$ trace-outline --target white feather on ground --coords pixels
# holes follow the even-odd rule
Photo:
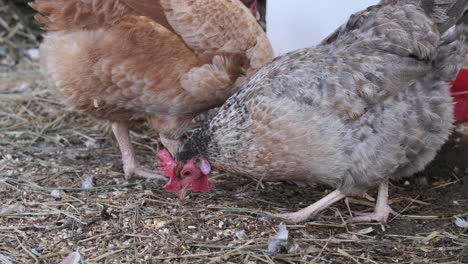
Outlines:
[[[459,227],[464,228],[468,228],[468,220],[463,219],[458,217],[455,217],[456,220],[454,221],[455,225],[457,225]]]
[[[79,264],[81,258],[81,254],[80,256],[79,252],[73,252],[69,255],[64,259],[58,264]]]
[[[270,255],[274,255],[279,252],[286,250],[287,251],[289,237],[289,233],[284,223],[281,223],[278,227],[278,231],[273,238],[269,240],[268,245],[268,254]]]
[[[84,174],[83,177],[82,184],[82,188],[85,189],[90,189],[94,187],[93,180],[94,175],[90,174]]]
[[[13,264],[13,263],[10,259],[10,258],[2,254],[0,254],[0,264]]]

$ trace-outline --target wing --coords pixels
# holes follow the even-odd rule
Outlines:
[[[125,4],[134,10],[138,14],[146,16],[150,18],[161,25],[174,32],[174,30],[169,23],[166,18],[163,8],[160,3],[160,0],[123,0]]]
[[[186,45],[195,51],[199,55],[206,54],[211,55],[215,54],[244,53],[249,60],[251,68],[258,69],[273,58],[273,50],[265,34],[248,9],[238,0],[200,0],[196,1],[178,0],[125,0],[128,6],[132,7],[136,12],[146,15],[162,25],[169,25],[169,29],[175,32],[185,41]]]
[[[405,89],[413,89],[416,83],[439,81],[442,77],[433,72],[436,68],[434,64],[439,64],[437,56],[440,51],[441,37],[436,24],[415,5],[387,5],[385,6],[375,6],[354,15],[347,24],[329,38],[330,44],[292,52],[278,58],[258,72],[244,88],[258,94],[266,94],[267,96],[288,97],[300,104],[305,104],[337,114],[345,120],[357,120],[372,107],[378,107],[384,101]]]
[[[106,0],[89,0],[85,1],[77,0],[35,0],[28,3],[34,10],[38,11],[34,18],[40,23],[45,24],[44,30],[49,31],[69,30],[80,29],[94,29],[114,23],[131,12],[131,9],[119,0],[110,1]]]
[[[322,40],[319,45],[326,45],[330,44],[334,42],[341,36],[354,29],[359,28],[360,25],[362,25],[362,18],[366,17],[373,10],[380,7],[381,6],[375,5],[377,6],[371,6],[365,10],[357,12],[356,13],[351,15],[347,22],[348,23],[343,24],[339,27],[332,33]]]

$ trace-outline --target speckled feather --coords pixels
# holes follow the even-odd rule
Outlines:
[[[263,31],[247,8],[239,0],[214,0],[184,1],[152,0],[92,0],[88,1],[74,0],[37,0],[30,5],[42,14],[35,17],[38,21],[45,24],[48,32],[41,47],[42,65],[50,83],[63,95],[67,103],[77,109],[100,119],[115,121],[143,121],[149,119],[153,127],[166,137],[176,139],[192,126],[191,119],[204,111],[220,105],[242,85],[257,70],[272,59],[273,51]]]
[[[455,77],[462,64],[464,53],[464,41],[462,26],[453,26],[467,7],[467,1],[445,1],[446,13],[454,16],[441,21],[441,1],[421,8],[416,0],[410,1],[386,0],[352,16],[347,23],[316,47],[298,50],[279,57],[263,68],[238,92],[227,101],[213,119],[195,132],[193,136],[179,147],[176,159],[183,162],[198,154],[203,154],[217,169],[268,181],[282,180],[310,184],[321,183],[333,186],[348,194],[356,194],[379,184],[385,179],[409,176],[423,169],[434,157],[451,132],[453,109],[448,82]],[[464,5],[455,12],[450,8],[460,2]],[[451,27],[446,33],[439,31]]]

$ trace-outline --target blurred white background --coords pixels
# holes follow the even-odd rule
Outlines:
[[[305,0],[275,0],[271,1],[267,1],[267,10],[266,14],[267,34],[275,50],[275,55],[280,55],[299,48],[309,47],[317,44],[342,24],[346,22],[350,15],[367,7],[378,3],[378,0],[327,0],[323,1]]]

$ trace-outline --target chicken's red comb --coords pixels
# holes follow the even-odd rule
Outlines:
[[[163,172],[163,176],[170,178],[168,182],[163,188],[171,192],[175,192],[179,191],[179,187],[178,180],[176,176],[176,171],[175,171],[177,164],[176,162],[168,151],[164,149],[159,152],[158,151],[157,157],[161,159],[161,162],[157,163],[158,169]]]

